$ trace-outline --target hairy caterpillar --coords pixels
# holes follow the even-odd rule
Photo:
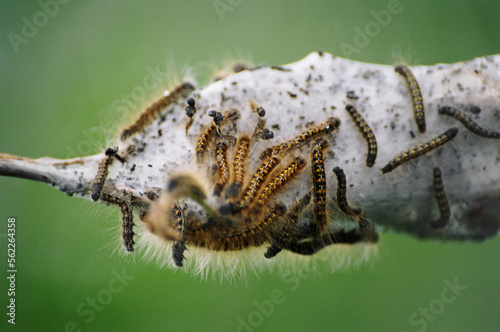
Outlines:
[[[414,113],[415,120],[420,133],[426,133],[426,126],[424,108],[422,98],[422,94],[420,88],[416,79],[412,72],[407,66],[403,65],[399,65],[395,67],[395,71],[401,75],[405,80],[408,86],[413,105]]]
[[[459,121],[468,129],[472,132],[480,136],[488,138],[499,139],[500,137],[500,132],[493,131],[485,129],[476,124],[470,117],[454,108],[446,106],[439,108],[439,114],[445,114],[455,118]]]
[[[167,96],[176,96],[142,117],[116,140],[123,162],[109,165],[107,177],[98,167],[107,164],[110,156],[105,154],[62,161],[47,158],[36,160],[0,154],[0,174],[28,178],[46,182],[70,194],[78,194],[88,199],[95,191],[105,201],[118,205],[124,213],[123,224],[127,249],[131,249],[134,233],[138,233],[136,251],[154,253],[171,266],[179,266],[205,275],[211,266],[222,267],[222,275],[235,275],[240,267],[259,269],[271,267],[284,259],[297,259],[307,263],[317,259],[331,260],[333,269],[339,243],[368,250],[370,246],[356,245],[361,242],[375,242],[378,237],[371,223],[426,238],[461,239],[483,239],[496,235],[500,226],[500,208],[497,203],[500,187],[498,175],[499,149],[497,142],[478,137],[465,137],[451,129],[446,118],[438,114],[438,105],[452,104],[458,107],[472,105],[482,108],[477,121],[498,126],[499,56],[479,58],[466,63],[411,68],[423,88],[439,83],[440,90],[431,94],[427,88],[420,91],[426,111],[426,133],[415,137],[410,134],[414,119],[397,87],[401,84],[392,67],[354,62],[316,51],[298,62],[289,65],[244,69],[201,88],[194,88],[194,83],[184,82]],[[384,164],[390,163],[395,151],[405,151],[414,146],[420,146],[442,133],[457,134],[452,143],[387,175],[366,166],[366,145],[359,145],[359,133],[344,129],[344,124],[353,121],[343,109],[348,102],[346,92],[358,90],[356,105],[370,113],[370,128],[377,136],[377,159]],[[325,172],[326,192],[326,225],[323,230],[315,225],[324,223],[312,198],[313,183],[323,173],[314,173],[312,166],[322,164],[326,170],[339,165],[349,176],[349,192],[354,204],[364,212],[359,218],[344,214],[334,198],[336,178],[334,172]],[[436,203],[432,187],[422,181],[437,164],[446,180],[450,208],[454,211],[445,229],[437,230],[427,221],[432,219],[428,206]],[[319,138],[328,143],[321,156],[310,158]],[[143,216],[141,224],[132,229],[131,209]],[[266,130],[266,126],[273,129],[273,135],[255,135]],[[265,188],[277,188],[281,190],[262,196]],[[282,172],[289,166],[294,179]],[[92,183],[99,183],[100,189],[92,190]],[[213,194],[221,177],[221,187]],[[351,75],[354,68],[362,75]],[[475,158],[464,158],[474,153]]]
[[[439,167],[435,167],[433,170],[433,183],[436,199],[439,209],[440,214],[438,219],[431,222],[431,226],[438,229],[445,227],[449,223],[450,217],[450,208],[449,203],[447,199],[442,177],[441,171]]]
[[[326,207],[327,195],[326,176],[324,167],[324,163],[323,150],[326,144],[321,140],[314,144],[312,151],[312,157],[311,159],[313,179],[314,191],[314,206],[316,221],[316,227],[323,229],[326,227],[327,223]]]
[[[368,148],[366,163],[367,167],[372,167],[375,163],[377,152],[377,145],[375,136],[370,128],[359,112],[351,105],[347,105],[346,110],[350,115],[358,128],[367,142]]]
[[[455,127],[448,129],[448,130],[442,134],[432,139],[412,148],[408,150],[403,152],[394,158],[386,165],[382,168],[382,172],[385,173],[391,172],[394,169],[402,164],[425,154],[439,147],[449,141],[453,139],[458,133],[458,129]]]

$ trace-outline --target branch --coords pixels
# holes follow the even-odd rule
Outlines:
[[[460,111],[485,130],[498,131],[500,127],[500,55],[490,56],[456,64],[410,67],[421,90],[426,126],[426,133],[420,133],[414,118],[412,100],[403,77],[394,71],[394,67],[356,62],[323,53],[312,53],[301,61],[281,67],[263,67],[241,71],[194,91],[190,96],[196,100],[196,112],[193,123],[186,115],[185,95],[176,103],[165,108],[160,116],[118,145],[118,154],[126,154],[125,163],[115,162],[110,166],[103,190],[118,195],[129,194],[136,209],[149,201],[146,194],[153,188],[164,188],[169,178],[178,173],[197,174],[207,192],[213,192],[213,161],[196,163],[195,148],[202,131],[214,121],[206,114],[213,109],[223,112],[232,109],[238,110],[241,116],[236,127],[227,130],[236,136],[253,134],[259,118],[252,105],[265,108],[266,129],[273,132],[274,139],[259,141],[252,149],[247,170],[251,173],[261,164],[259,157],[262,151],[290,139],[333,116],[342,122],[331,140],[325,156],[326,180],[329,188],[327,197],[329,213],[334,222],[343,220],[334,202],[337,181],[332,169],[340,166],[347,176],[347,201],[364,212],[377,226],[419,236],[447,239],[483,239],[497,234],[500,227],[500,140],[479,136],[453,117],[437,112],[441,106],[450,106]],[[99,162],[104,158],[105,154],[68,160],[45,158],[35,160],[0,154],[0,175],[20,177],[47,183],[70,195],[77,194],[90,200],[90,188],[97,172]],[[381,170],[400,153],[447,133],[458,127],[458,134],[449,142],[384,174]],[[356,126],[355,121],[345,109],[347,104],[355,107],[371,129],[379,146],[374,167],[366,167],[367,142]],[[312,188],[311,170],[300,173],[274,200],[289,206]],[[451,218],[445,229],[433,229],[431,221],[438,219],[445,204],[436,200],[433,176],[435,167],[441,168],[444,189],[449,202]],[[207,202],[215,212],[226,202],[224,198],[208,197]],[[303,147],[289,154],[310,161],[309,147]],[[289,156],[284,154],[282,165],[286,165]]]
[[[70,196],[77,194],[83,196],[88,193],[92,184],[94,178],[98,163],[102,156],[94,156],[63,160],[46,157],[37,159],[32,159],[24,157],[13,156],[8,154],[0,154],[0,175],[22,178],[42,182],[50,185],[60,190]]]

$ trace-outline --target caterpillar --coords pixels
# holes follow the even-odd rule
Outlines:
[[[316,226],[320,229],[324,229],[327,224],[327,215],[326,208],[327,194],[326,177],[324,165],[323,149],[326,147],[326,143],[321,140],[314,144],[312,151],[311,163],[312,167],[314,198],[314,207],[315,219]]]
[[[367,167],[372,167],[375,162],[377,154],[377,144],[376,139],[371,129],[358,111],[351,105],[346,105],[346,110],[349,114],[355,123],[359,130],[367,141],[368,149],[366,164]]]
[[[426,133],[426,126],[424,109],[422,97],[419,85],[410,69],[404,65],[399,65],[395,67],[395,71],[401,75],[405,80],[407,84],[412,100],[414,112],[414,117],[417,124],[418,129],[420,133]]]
[[[134,252],[134,236],[135,234],[133,228],[134,225],[133,220],[132,208],[129,201],[127,199],[105,193],[102,193],[101,197],[103,201],[120,207],[122,215],[122,232],[123,242],[125,249],[129,252]]]
[[[286,142],[280,144],[264,151],[264,152],[261,156],[262,159],[270,155],[284,153],[291,150],[299,147],[306,143],[312,139],[319,136],[319,135],[326,134],[338,128],[341,122],[336,118],[331,118],[326,122],[319,125],[309,130],[302,133],[296,137]]]
[[[210,111],[208,115],[214,117],[213,121],[203,132],[198,139],[196,146],[196,154],[200,162],[205,154],[207,147],[212,139],[216,135],[220,135],[220,127],[226,124],[230,121],[233,121],[239,118],[239,114],[237,111],[233,111],[227,112],[224,116],[220,112]]]
[[[404,163],[423,155],[439,147],[449,141],[453,139],[458,133],[458,129],[455,127],[449,129],[442,134],[424,143],[401,153],[390,161],[389,163],[382,168],[382,173],[387,173],[393,170]]]
[[[264,205],[271,196],[274,195],[289,181],[305,166],[305,161],[299,157],[294,159],[291,163],[278,174],[277,174],[273,180],[268,183],[262,191],[259,197],[257,202],[258,206]]]
[[[108,173],[108,168],[112,163],[113,159],[118,159],[122,164],[126,161],[122,157],[117,154],[117,149],[107,148],[105,152],[105,156],[99,164],[98,170],[93,182],[92,187],[91,194],[92,200],[96,201],[100,198],[100,194]]]
[[[214,193],[217,196],[219,196],[229,179],[229,171],[227,163],[227,152],[228,146],[224,143],[220,143],[216,145],[215,153],[216,157],[218,166],[218,175],[219,179],[215,186]]]
[[[132,125],[122,131],[120,138],[122,142],[136,133],[142,130],[154,120],[158,117],[162,110],[171,104],[176,102],[189,93],[195,89],[193,85],[188,82],[184,82],[171,92],[167,91],[163,96],[153,103],[147,107],[139,117]]]
[[[340,210],[347,215],[359,215],[360,213],[359,209],[351,209],[347,201],[346,194],[346,179],[344,171],[339,167],[334,167],[333,171],[337,178],[337,204]]]
[[[431,226],[436,229],[440,229],[445,227],[449,222],[451,213],[449,204],[444,187],[441,170],[438,166],[433,169],[433,186],[437,203],[439,208],[440,215],[438,219],[431,222]]]
[[[248,153],[250,146],[250,138],[245,136],[239,139],[237,151],[234,158],[233,165],[233,181],[228,187],[226,192],[229,197],[233,197],[237,195],[242,187],[245,174],[245,165]]]
[[[472,132],[480,136],[487,138],[500,139],[500,132],[497,132],[485,129],[476,124],[470,117],[454,108],[447,106],[445,106],[438,109],[439,114],[444,114],[453,117],[459,121],[468,129]]]
[[[262,185],[268,176],[271,171],[282,161],[276,157],[271,157],[262,164],[254,174],[245,190],[243,195],[236,206],[236,209],[240,210],[245,208],[249,206],[253,200]]]

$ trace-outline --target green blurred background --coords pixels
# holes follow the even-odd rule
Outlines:
[[[202,281],[146,262],[138,257],[134,261],[113,255],[109,243],[115,241],[120,218],[117,210],[67,196],[42,184],[11,178],[0,178],[0,283],[1,331],[13,329],[7,322],[6,243],[7,217],[15,217],[17,221],[17,318],[15,328],[20,331],[64,331],[69,321],[85,331],[236,331],[241,320],[253,319],[255,331],[416,331],[424,325],[411,326],[410,315],[430,305],[440,310],[438,301],[448,279],[468,287],[425,327],[427,331],[490,331],[500,329],[500,237],[481,243],[446,243],[418,240],[405,235],[382,233],[379,259],[357,269],[302,279],[293,289],[276,274],[266,273],[235,285],[217,280]],[[94,130],[110,114],[118,114],[109,108],[115,100],[130,94],[148,73],[148,68],[165,68],[174,61],[178,68],[191,65],[200,82],[206,82],[212,70],[211,64],[222,65],[224,60],[236,57],[251,58],[255,63],[284,64],[298,60],[316,49],[362,61],[391,64],[403,58],[413,64],[428,64],[454,62],[500,52],[500,1],[399,1],[401,10],[356,53],[347,55],[339,46],[343,43],[354,45],[356,27],[362,30],[375,19],[371,12],[385,10],[396,1],[253,1],[231,0],[209,1],[151,1],[142,3],[129,1],[73,1],[59,5],[59,9],[36,34],[14,48],[9,38],[13,33],[23,38],[23,17],[43,23],[42,6],[38,2],[0,1],[0,152],[33,157],[49,156],[65,158],[97,153],[107,141]],[[122,269],[133,279],[90,319],[89,315],[77,314],[77,308],[89,297],[96,297]],[[270,299],[274,290],[281,291],[285,300],[268,315],[259,314],[256,304]],[[150,91],[145,102],[160,91]]]

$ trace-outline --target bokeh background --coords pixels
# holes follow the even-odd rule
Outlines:
[[[109,242],[115,242],[120,216],[116,209],[69,197],[45,185],[24,180],[1,177],[0,185],[0,330],[39,331],[62,331],[74,325],[83,331],[236,331],[241,321],[254,322],[240,331],[491,331],[500,329],[500,237],[480,243],[448,243],[421,240],[389,232],[381,235],[380,257],[369,264],[348,271],[300,278],[300,283],[291,285],[272,272],[250,277],[246,284],[214,280],[204,281],[148,263],[138,257],[134,261],[113,254]],[[51,156],[61,158],[98,153],[107,142],[98,129],[109,118],[126,123],[129,115],[119,113],[110,106],[142,83],[150,68],[159,68],[165,72],[174,62],[179,70],[189,65],[200,82],[206,82],[214,68],[233,58],[253,59],[254,63],[284,64],[298,60],[316,49],[361,61],[392,64],[403,59],[412,64],[427,64],[455,62],[500,52],[500,1],[410,1],[265,1],[233,0],[201,1],[67,1],[56,8],[51,0],[23,2],[3,0],[0,5],[0,152],[33,157]],[[17,219],[17,317],[15,328],[7,323],[6,242],[7,220],[10,216]],[[409,317],[432,304],[437,307],[446,281],[455,281],[467,287],[432,320],[412,326]],[[341,44],[356,46],[356,29],[362,30],[376,22],[373,14],[392,6],[400,10],[351,55],[342,50]],[[86,301],[109,289],[115,273],[129,275],[126,285],[91,316]],[[276,290],[286,299],[269,313],[262,315],[256,305],[270,299]],[[22,27],[34,19],[42,26],[35,32]],[[149,90],[137,110],[160,92]],[[42,4],[48,4],[52,14],[45,23]],[[19,44],[11,43],[14,34],[26,40]]]

